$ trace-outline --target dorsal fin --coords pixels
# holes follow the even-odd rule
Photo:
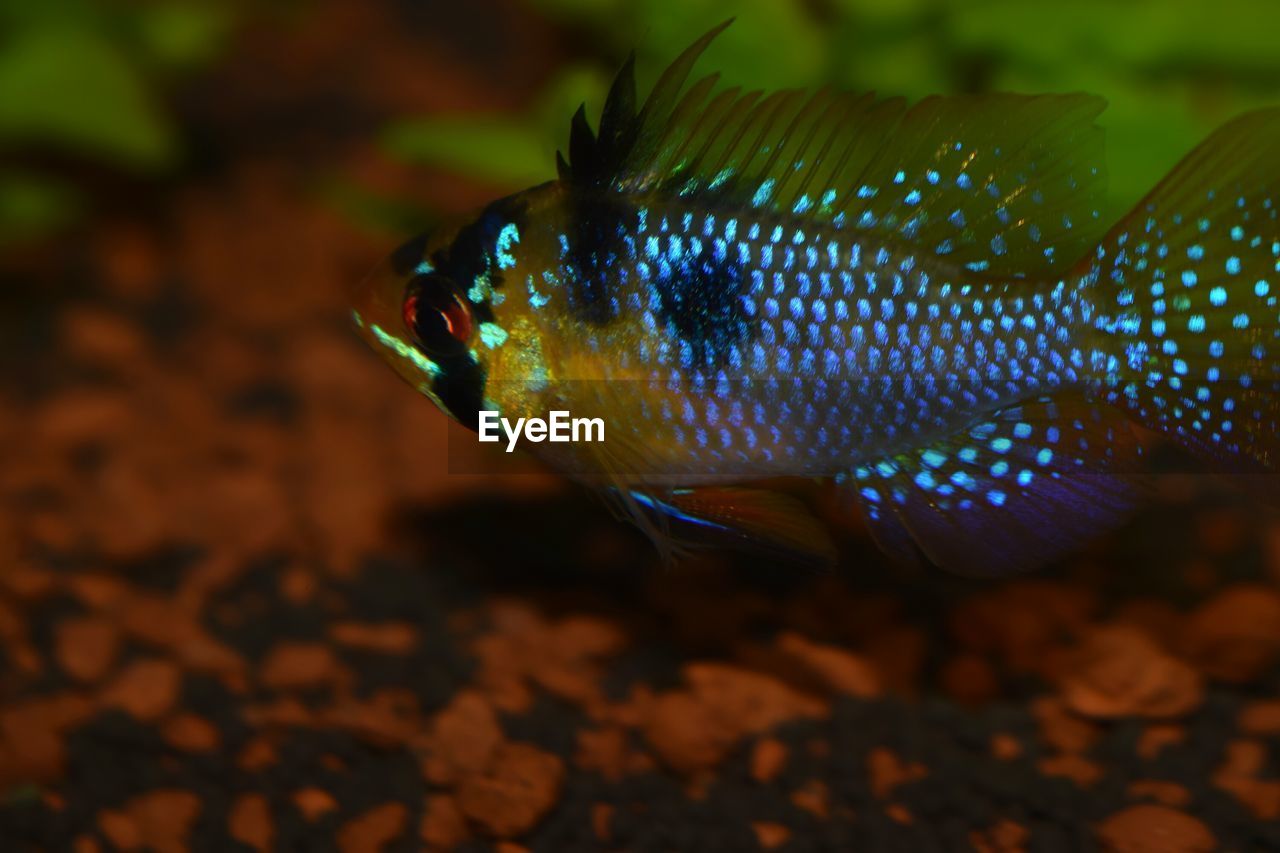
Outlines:
[[[694,64],[727,21],[688,47],[661,76],[637,113],[633,61],[629,59],[615,80],[602,113],[599,135],[593,135],[582,113],[573,122],[567,181],[641,197],[667,193],[711,204],[749,206],[804,220],[819,221],[902,239],[971,269],[1009,275],[1069,266],[1090,249],[1102,232],[1099,207],[1106,182],[1102,162],[1103,131],[1094,122],[1106,103],[1099,97],[1081,94],[1027,96],[1010,94],[933,96],[916,103],[834,91],[762,93],[716,90],[716,75],[689,82]]]

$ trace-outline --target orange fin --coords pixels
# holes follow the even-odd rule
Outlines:
[[[632,496],[652,511],[662,514],[676,537],[695,545],[702,544],[769,553],[797,562],[828,565],[835,562],[837,554],[829,533],[800,501],[791,496],[768,490],[731,486],[710,486],[675,490],[660,499],[633,491]]]

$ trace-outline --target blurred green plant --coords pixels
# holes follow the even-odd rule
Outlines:
[[[602,104],[610,77],[604,69],[572,65],[561,70],[527,113],[519,116],[489,115],[428,116],[401,119],[389,124],[380,140],[387,153],[405,162],[439,167],[504,187],[526,187],[553,177],[554,155],[561,125],[567,126],[568,119],[581,103]]]
[[[628,50],[638,49],[642,89],[677,51],[718,22],[733,16],[737,21],[711,47],[701,65],[736,85],[769,89],[826,84],[912,97],[961,91],[1093,92],[1112,102],[1101,121],[1108,131],[1110,191],[1107,215],[1116,217],[1148,190],[1184,154],[1221,122],[1250,107],[1280,101],[1279,3],[1274,0],[1038,0],[567,0],[526,0],[550,18],[591,34],[611,60],[598,66],[572,66],[553,79],[538,106],[522,116],[439,116],[401,119],[382,138],[388,153],[405,161],[455,171],[512,189],[551,177],[553,149],[565,146],[571,112],[584,100],[594,121],[610,76]]]
[[[219,50],[233,23],[232,5],[214,0],[153,0],[149,2],[117,3],[88,0],[44,0],[40,2],[0,2],[0,150],[18,154],[71,156],[136,175],[156,175],[173,166],[178,156],[177,132],[162,106],[162,88],[167,80],[210,59]],[[0,244],[38,235],[72,220],[87,205],[78,188],[34,167],[0,166]]]
[[[44,792],[41,787],[33,783],[21,783],[3,793],[3,802],[8,805],[21,805],[37,802]]]

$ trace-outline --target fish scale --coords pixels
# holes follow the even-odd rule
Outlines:
[[[1121,229],[1099,249],[1093,271],[1118,285],[1113,304],[1098,321],[1102,328],[1124,340],[1123,369],[1111,372],[1108,400],[1129,406],[1138,416],[1221,457],[1240,455],[1254,423],[1268,424],[1265,410],[1275,402],[1259,398],[1259,389],[1273,391],[1280,376],[1276,326],[1280,312],[1272,282],[1280,282],[1280,240],[1276,240],[1278,210],[1273,196],[1228,176],[1200,196],[1147,203],[1140,229]],[[1194,218],[1178,208],[1199,208]]]
[[[530,448],[550,466],[597,488],[666,552],[698,544],[746,547],[794,559],[833,560],[831,540],[801,505],[762,480],[791,477],[830,479],[888,554],[968,573],[1005,575],[1041,564],[1118,525],[1144,498],[1147,485],[1137,425],[1165,434],[1224,471],[1274,473],[1280,466],[1280,160],[1280,108],[1251,112],[1217,130],[1127,215],[1109,229],[1098,212],[1105,185],[1100,98],[1087,95],[960,95],[907,101],[831,91],[742,92],[692,70],[720,26],[675,58],[641,104],[628,60],[611,87],[596,131],[581,108],[572,118],[568,158],[557,156],[558,179],[492,203],[472,221],[413,240],[365,290],[354,312],[359,330],[402,375],[453,417],[474,428],[482,410],[527,420],[561,409],[608,424],[603,443],[537,444]],[[1262,479],[1261,497],[1276,498],[1271,479]]]
[[[643,308],[640,335],[633,327],[605,329],[590,347],[615,353],[598,377],[610,388],[590,410],[606,410],[637,437],[681,448],[684,459],[664,457],[662,469],[643,473],[672,480],[794,474],[831,475],[868,460],[909,449],[946,432],[957,420],[1078,381],[1077,367],[1090,359],[1072,340],[1071,328],[1080,316],[1076,295],[1083,283],[992,282],[911,253],[875,246],[834,228],[805,228],[775,219],[751,219],[752,210],[722,214],[655,208],[636,212],[617,228],[622,245],[618,300]],[[653,282],[660,266],[704,262],[739,265],[745,286],[733,294],[735,307],[754,329],[753,339],[726,344],[718,364],[698,364],[661,315]],[[563,265],[543,273],[543,282],[569,280],[572,271]],[[737,418],[723,408],[725,399],[741,402]],[[574,256],[566,239],[560,260]],[[614,384],[642,377],[647,382]]]

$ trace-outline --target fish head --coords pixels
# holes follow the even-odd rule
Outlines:
[[[362,283],[353,299],[352,317],[359,333],[402,377],[459,423],[476,430],[481,409],[509,413],[513,389],[520,389],[516,397],[527,404],[543,370],[538,353],[540,330],[530,321],[531,299],[525,282],[529,257],[542,251],[526,230],[531,205],[542,205],[545,194],[536,188],[492,204],[473,218],[420,235],[401,246]]]

